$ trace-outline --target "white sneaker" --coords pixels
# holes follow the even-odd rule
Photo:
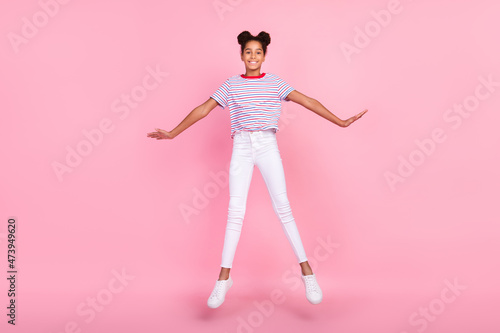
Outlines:
[[[322,291],[317,282],[315,274],[304,276],[301,272],[301,276],[305,286],[306,292],[306,297],[309,302],[313,304],[319,304],[322,300],[323,294],[322,296]]]
[[[231,276],[226,280],[217,280],[214,288],[207,302],[208,307],[212,308],[216,308],[218,307],[224,302],[226,293],[229,290],[233,283]]]

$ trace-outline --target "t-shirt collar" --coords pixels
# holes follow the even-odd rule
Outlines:
[[[262,73],[261,75],[257,76],[246,76],[243,74],[241,74],[241,77],[244,78],[251,79],[255,79],[264,77],[266,73]]]

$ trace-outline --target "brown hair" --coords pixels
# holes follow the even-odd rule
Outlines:
[[[263,50],[264,55],[266,54],[267,48],[271,41],[270,35],[266,32],[265,31],[261,31],[257,36],[253,36],[249,31],[244,31],[239,34],[237,38],[238,42],[241,46],[241,53],[243,53],[247,42],[253,40],[255,40],[261,43]]]

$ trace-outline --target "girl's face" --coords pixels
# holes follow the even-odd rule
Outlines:
[[[254,71],[258,70],[260,73],[260,68],[262,64],[265,60],[265,58],[261,43],[259,41],[251,40],[246,43],[245,48],[241,56],[241,60],[245,63],[246,71]]]

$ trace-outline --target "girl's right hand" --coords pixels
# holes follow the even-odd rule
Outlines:
[[[175,137],[171,134],[172,133],[161,129],[155,128],[156,132],[147,133],[147,136],[152,138],[156,138],[157,140],[166,139],[172,139]]]

